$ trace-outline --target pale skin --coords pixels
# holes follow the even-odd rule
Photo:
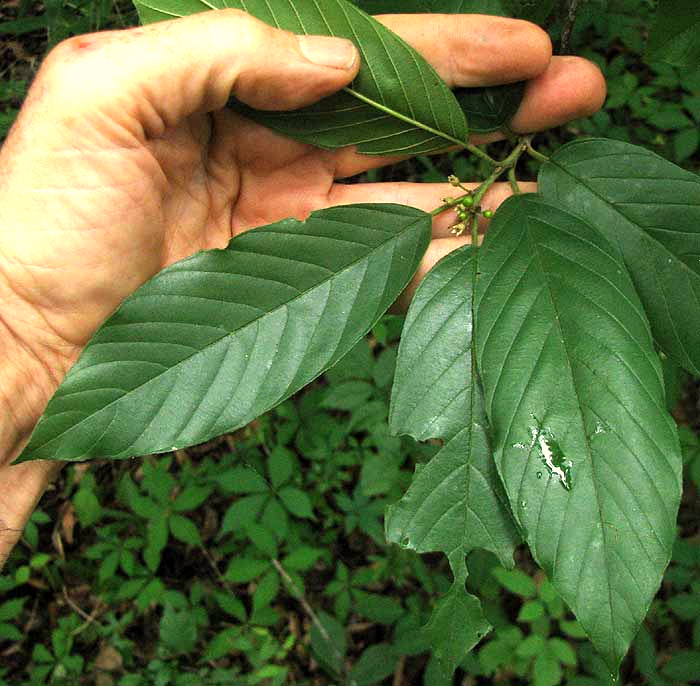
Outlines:
[[[395,160],[358,155],[351,149],[324,151],[288,140],[222,108],[231,93],[251,106],[275,111],[308,105],[350,83],[360,65],[355,48],[343,39],[301,38],[269,27],[237,10],[222,10],[140,28],[88,35],[68,40],[53,50],[41,67],[16,124],[0,152],[0,567],[4,561],[59,464],[34,461],[11,467],[55,389],[101,322],[133,291],[164,267],[201,249],[224,247],[231,237],[250,228],[291,216],[302,219],[315,209],[356,202],[397,202],[433,211],[453,189],[446,184],[385,183],[344,185],[341,179]],[[553,57],[548,36],[528,22],[475,15],[397,15],[379,17],[423,54],[451,86],[477,86],[528,80],[526,96],[510,127],[517,132],[535,132],[593,113],[603,104],[606,83],[595,66],[579,57]],[[444,215],[435,219],[432,243],[403,303],[432,264],[468,239],[449,235],[452,218]],[[495,209],[511,193],[508,186],[496,183],[484,200],[484,208]]]

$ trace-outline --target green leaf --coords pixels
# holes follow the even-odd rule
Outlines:
[[[343,674],[344,660],[347,649],[347,642],[342,625],[333,617],[320,610],[317,615],[321,627],[314,622],[310,631],[311,647],[319,662],[335,674]]]
[[[525,623],[534,621],[544,616],[545,612],[544,605],[539,601],[534,600],[524,603],[519,612],[517,617],[517,621]]]
[[[320,404],[324,409],[334,409],[346,411],[352,411],[364,406],[374,392],[374,386],[369,382],[361,380],[348,380],[332,386],[327,390]]]
[[[20,614],[27,599],[25,598],[17,598],[4,602],[0,607],[0,622],[16,619]]]
[[[700,319],[700,178],[643,148],[618,141],[593,139],[576,141],[560,148],[540,171],[538,188],[545,198],[580,216],[599,229],[620,251],[649,319],[654,336],[660,347],[682,367],[695,374],[700,374],[700,327],[695,325]]]
[[[561,667],[556,658],[547,651],[537,655],[533,668],[533,686],[557,686],[561,681],[563,675]]]
[[[172,515],[169,519],[170,530],[174,538],[184,543],[191,545],[200,545],[202,541],[196,526],[191,520],[181,515]]]
[[[267,498],[265,495],[252,495],[240,499],[233,503],[227,510],[222,521],[219,535],[222,536],[227,533],[243,529],[255,521]]]
[[[98,576],[99,582],[104,583],[113,578],[119,565],[121,555],[117,549],[107,554],[101,562],[99,567]]]
[[[386,529],[388,540],[419,552],[441,551],[448,555],[459,549],[465,554],[480,546],[495,553],[504,565],[512,566],[512,555],[517,538],[491,456],[486,434],[481,391],[473,373],[472,346],[472,285],[476,255],[469,245],[451,253],[437,264],[423,280],[415,295],[407,316],[401,341],[391,404],[390,421],[392,432],[409,434],[418,440],[441,437],[448,441],[433,459],[416,472],[410,488],[402,500],[387,510]]]
[[[168,651],[175,653],[183,653],[191,651],[195,646],[197,638],[197,627],[192,613],[189,610],[179,611],[167,604],[160,622],[160,641]]]
[[[442,669],[450,675],[465,656],[491,628],[483,615],[481,604],[476,597],[466,592],[464,585],[467,575],[462,553],[459,553],[463,569],[459,570],[459,561],[451,560],[455,574],[455,580],[450,590],[437,601],[425,630],[429,636],[434,655],[439,661]]]
[[[146,535],[147,545],[143,552],[145,561],[152,572],[159,566],[161,553],[168,541],[168,516],[164,513],[160,513],[146,523]]]
[[[267,574],[264,575],[258,584],[253,595],[253,611],[255,612],[265,607],[269,606],[272,601],[277,595],[280,586],[278,574],[274,570],[270,570]]]
[[[25,634],[21,632],[18,628],[11,624],[0,623],[0,641],[4,640],[13,641],[21,641],[25,638]]]
[[[32,660],[39,662],[54,662],[54,657],[50,652],[44,645],[40,644],[34,644],[32,651]]]
[[[531,658],[543,652],[546,648],[545,638],[536,634],[531,634],[520,643],[517,648],[516,651],[517,656],[524,658]]]
[[[523,598],[532,598],[536,595],[537,589],[535,582],[531,577],[521,570],[517,569],[508,570],[498,567],[494,567],[491,572],[498,582],[502,586],[510,592]]]
[[[368,686],[379,683],[394,673],[396,664],[399,657],[391,645],[384,643],[379,643],[366,648],[351,669],[349,676],[349,682],[358,686]]]
[[[358,613],[371,621],[383,624],[392,624],[405,614],[405,610],[397,599],[356,589],[352,593],[355,604],[355,607]]]
[[[87,488],[80,488],[73,498],[73,502],[78,519],[83,527],[93,526],[102,516],[102,509],[96,494],[91,490]]]
[[[185,488],[176,498],[173,504],[173,510],[177,512],[184,512],[194,510],[204,503],[211,493],[212,488],[193,485]]]
[[[561,620],[559,623],[561,629],[563,633],[572,638],[577,639],[581,639],[586,638],[587,634],[579,622],[575,621],[565,620]]]
[[[457,88],[454,93],[466,116],[472,133],[487,133],[502,130],[509,131],[508,124],[518,110],[523,98],[525,90],[525,82],[479,88]]]
[[[664,61],[679,67],[688,67],[696,71],[700,63],[700,6],[696,0],[660,0],[657,12],[656,20],[650,32],[647,46],[646,57],[648,61]]]
[[[471,377],[471,285],[475,254],[469,245],[449,254],[433,267],[419,285],[407,314],[400,343],[390,407],[390,427],[393,433],[405,433],[420,441],[435,438],[451,439],[465,426],[472,388]]]
[[[202,656],[202,660],[217,660],[231,652],[240,650],[241,634],[241,627],[230,627],[218,633],[214,637],[208,644]]]
[[[361,492],[368,497],[379,495],[387,493],[394,487],[400,476],[400,466],[398,461],[385,453],[370,453],[363,461],[361,470],[359,487]]]
[[[268,485],[264,477],[257,472],[254,468],[246,466],[238,466],[227,470],[224,474],[214,477],[222,491],[226,494],[248,494],[267,493],[269,489]]]
[[[289,219],[238,235],[226,249],[205,251],[166,268],[129,297],[96,333],[50,402],[20,459],[81,460],[92,457],[124,458],[191,445],[239,428],[298,390],[348,352],[396,298],[412,276],[431,238],[431,216],[403,205],[346,205],[316,212],[304,222]]]
[[[367,339],[362,339],[333,367],[326,372],[326,377],[332,385],[350,379],[365,379],[370,380],[372,377],[372,368],[374,364],[374,359],[370,348]]]
[[[700,617],[700,594],[694,593],[689,593],[685,594],[680,594],[670,597],[667,602],[669,606],[674,613],[684,621],[691,621],[696,618]]]
[[[513,84],[475,88],[458,88],[453,91],[456,98],[466,116],[471,133],[484,133],[507,129],[507,125],[518,109],[523,97],[525,82]],[[505,16],[509,14],[500,0],[361,0],[355,3],[370,14],[407,13],[485,14]]]
[[[310,498],[307,494],[295,487],[291,486],[285,486],[279,493],[280,498],[289,512],[296,517],[314,519],[313,509]]]
[[[689,118],[682,110],[679,106],[674,104],[659,108],[657,111],[651,113],[647,119],[652,125],[663,130],[679,130],[693,125],[693,123]]]
[[[222,591],[214,592],[214,597],[221,609],[241,622],[246,622],[246,611],[242,601],[230,593]]]
[[[494,674],[500,668],[507,665],[512,661],[515,650],[515,646],[510,642],[505,640],[501,640],[497,634],[496,638],[490,641],[479,650],[478,655],[478,660],[483,671],[487,674]]]
[[[160,516],[162,512],[162,507],[149,498],[144,496],[139,493],[135,486],[131,483],[132,488],[129,488],[128,495],[128,504],[134,513],[145,519],[151,519]]]
[[[654,640],[644,625],[643,625],[634,641],[635,664],[638,671],[648,679],[652,678],[657,675],[656,656],[656,648]]]
[[[649,607],[670,557],[681,490],[681,457],[675,426],[664,406],[663,378],[644,314],[632,284],[612,246],[591,225],[531,194],[508,199],[496,214],[483,244],[476,298],[476,346],[494,438],[495,458],[513,509],[534,556],[577,617],[612,671],[616,670]]]
[[[496,553],[504,565],[511,565],[517,536],[493,461],[487,437],[482,395],[476,374],[472,346],[472,303],[477,254],[469,245],[444,257],[421,282],[408,312],[400,345],[391,403],[390,422],[393,432],[406,433],[419,440],[440,437],[448,441],[436,455],[415,473],[411,486],[400,501],[387,509],[385,524],[387,540],[420,552],[443,551],[453,564],[454,584],[448,595],[436,606],[431,622],[442,620],[453,610],[455,623],[470,620],[462,628],[455,647],[449,650],[437,629],[430,634],[438,643],[432,647],[449,662],[442,664],[445,671],[454,670],[459,661],[485,631],[486,620],[477,617],[478,600],[465,591],[466,570],[464,556],[472,549],[481,547]]]
[[[700,651],[677,651],[663,667],[660,672],[665,676],[678,681],[689,681],[695,683],[700,682]]]
[[[301,546],[294,549],[284,560],[284,567],[298,571],[307,571],[312,567],[323,554],[323,550],[306,546]]]
[[[569,643],[559,638],[554,637],[548,640],[547,644],[549,652],[563,664],[569,666],[575,666],[577,663],[576,653]]]
[[[228,581],[238,584],[246,583],[256,578],[265,570],[269,567],[269,561],[239,556],[231,560],[223,577]]]
[[[143,23],[224,7],[242,9],[268,24],[299,34],[342,36],[355,42],[361,53],[361,69],[350,86],[312,106],[291,112],[266,112],[254,110],[239,103],[231,103],[235,108],[258,122],[303,142],[326,148],[335,148],[356,145],[359,152],[370,154],[422,154],[440,150],[467,140],[468,130],[465,116],[448,87],[430,65],[402,39],[346,0],[318,0],[300,3],[292,0],[148,0],[133,0]]]
[[[253,544],[268,558],[273,558],[277,556],[277,540],[266,526],[252,522],[246,526],[246,534]]]
[[[278,488],[291,479],[296,465],[296,459],[292,452],[287,449],[283,446],[276,446],[272,451],[268,460],[268,471],[273,488]]]

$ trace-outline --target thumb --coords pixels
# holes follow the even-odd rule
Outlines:
[[[37,80],[43,85],[42,91],[51,99],[54,115],[63,111],[73,119],[76,111],[93,110],[127,124],[131,121],[148,135],[157,135],[166,127],[172,127],[194,112],[221,110],[232,95],[252,107],[270,110],[295,109],[315,102],[347,85],[357,74],[360,60],[357,49],[348,39],[319,36],[300,36],[271,27],[242,11],[229,9],[207,12],[127,30],[84,35],[67,40],[52,51]]]

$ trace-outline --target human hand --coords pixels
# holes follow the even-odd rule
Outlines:
[[[43,64],[15,126],[0,153],[0,342],[4,367],[0,387],[3,412],[0,424],[0,562],[9,551],[56,466],[37,462],[8,467],[23,445],[52,393],[98,326],[129,294],[164,267],[199,250],[225,246],[235,233],[289,216],[303,218],[317,208],[356,202],[399,202],[431,211],[452,188],[444,184],[401,183],[345,185],[336,181],[394,160],[359,155],[349,149],[328,152],[288,140],[223,108],[230,95],[256,108],[285,110],[309,104],[351,82],[360,63],[350,43],[324,38],[300,38],[271,28],[236,10],[223,10],[134,29],[76,37],[58,46]],[[515,131],[543,130],[599,108],[606,88],[595,66],[577,58],[552,58],[549,40],[542,30],[525,22],[480,16],[406,15],[380,18],[417,48],[451,86],[476,86],[531,79],[522,105],[511,124]],[[419,273],[467,239],[451,237],[446,216],[435,221],[434,240]],[[506,186],[496,185],[483,204],[494,209],[507,194]],[[333,66],[321,67],[309,59],[334,43],[336,50],[325,54]]]

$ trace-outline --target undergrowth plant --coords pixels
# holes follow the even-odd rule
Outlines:
[[[692,374],[700,374],[700,178],[643,148],[611,139],[578,139],[545,156],[533,148],[531,136],[514,137],[506,125],[520,103],[524,85],[451,91],[418,52],[347,0],[134,0],[143,23],[232,6],[294,33],[337,35],[352,39],[362,52],[362,69],[351,86],[313,106],[294,112],[259,112],[233,101],[229,106],[289,137],[329,149],[352,145],[367,155],[428,154],[454,147],[470,152],[491,170],[474,191],[450,176],[454,193],[431,213],[392,204],[358,204],[315,211],[306,221],[287,219],[236,236],[225,250],[204,251],[165,269],[126,300],[94,336],[50,402],[20,460],[43,459],[78,461],[98,457],[118,459],[176,450],[240,428],[306,385],[349,353],[408,284],[428,246],[435,215],[453,213],[453,232],[470,234],[473,242],[441,260],[422,281],[408,312],[400,343],[389,421],[392,433],[441,442],[440,450],[417,470],[405,496],[385,512],[387,540],[418,552],[443,552],[449,560],[454,582],[435,607],[426,629],[437,662],[450,674],[490,628],[479,599],[467,591],[466,555],[477,548],[492,552],[504,567],[512,568],[514,547],[524,540],[552,586],[524,590],[523,622],[561,616],[560,596],[604,660],[612,681],[645,616],[671,556],[681,492],[682,455],[676,425],[668,413],[659,353]],[[145,474],[152,485],[146,497],[125,484],[124,495],[152,529],[144,559],[154,571],[169,536],[197,546],[202,540],[185,515],[211,494],[204,484],[169,501],[170,486],[151,464]],[[360,2],[369,11],[491,12],[542,21],[553,15],[567,33],[574,3],[515,0]],[[235,493],[245,493],[249,505],[303,518],[311,513],[307,497],[292,482],[294,461],[279,453],[258,482],[242,473],[231,476]],[[649,55],[679,65],[700,65],[697,3],[661,1]],[[523,673],[558,670],[576,660],[564,642],[543,633],[524,643],[521,636],[497,638],[521,659]],[[470,134],[506,130],[512,150],[499,160],[468,141]],[[103,558],[101,573],[133,564],[128,544],[117,548],[108,536],[93,552]],[[539,162],[538,194],[521,194],[514,171],[523,155]],[[481,210],[484,196],[500,178],[508,178],[515,194],[494,213]],[[241,557],[226,574],[237,580],[266,572]],[[328,592],[337,599],[355,594],[346,572]],[[346,398],[357,407],[370,398],[357,382]],[[479,247],[478,222],[482,214],[492,221]],[[166,628],[194,599],[163,618]],[[248,516],[239,503],[233,519]]]

